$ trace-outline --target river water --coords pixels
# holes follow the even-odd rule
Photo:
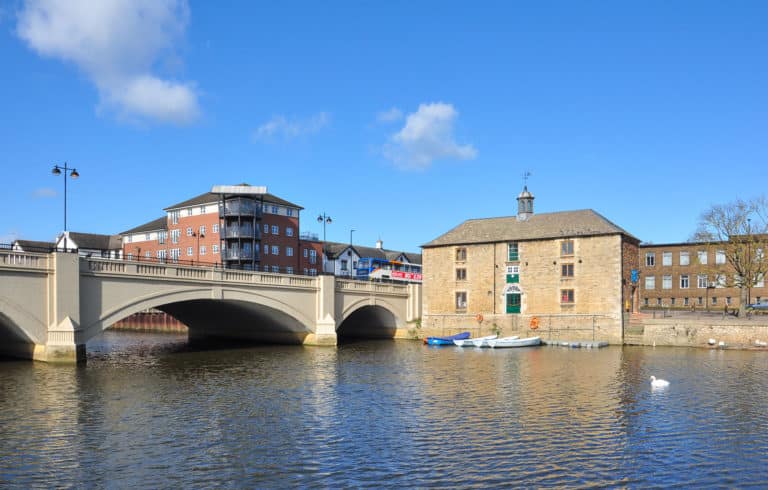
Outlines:
[[[156,488],[375,487],[670,487],[768,487],[768,352],[672,348],[610,347],[596,350],[543,347],[496,350],[428,347],[412,341],[376,341],[346,344],[336,348],[289,346],[257,346],[200,351],[189,348],[183,336],[108,332],[89,344],[88,364],[76,367],[17,361],[0,361],[0,487]],[[672,382],[668,389],[652,391],[648,378],[652,374]]]

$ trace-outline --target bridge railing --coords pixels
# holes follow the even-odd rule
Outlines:
[[[303,276],[287,274],[239,270],[208,266],[196,266],[176,264],[145,263],[89,257],[81,260],[81,273],[108,274],[143,277],[168,278],[186,280],[215,281],[238,283],[258,284],[313,289],[319,287],[317,276]]]
[[[50,268],[49,254],[45,253],[27,252],[16,251],[9,249],[0,249],[0,266],[18,268],[37,269],[44,270]]]
[[[349,279],[342,279],[338,277],[336,279],[336,289],[340,291],[351,291],[377,293],[382,293],[404,295],[408,295],[407,284],[383,283],[372,281],[365,281]]]

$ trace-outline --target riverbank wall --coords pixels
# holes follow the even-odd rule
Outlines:
[[[747,318],[740,318],[720,314],[680,315],[669,316],[646,314],[633,315],[625,334],[624,343],[628,345],[698,347],[720,346],[721,341],[726,348],[764,348],[768,342],[768,315],[757,315]]]
[[[159,310],[150,310],[137,313],[115,323],[110,328],[114,330],[169,333],[188,333],[188,327],[173,317]]]

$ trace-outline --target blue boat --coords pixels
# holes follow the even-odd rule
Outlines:
[[[424,343],[430,345],[454,345],[453,340],[459,340],[468,339],[470,336],[470,332],[463,332],[451,336],[441,337],[428,337],[424,339]]]

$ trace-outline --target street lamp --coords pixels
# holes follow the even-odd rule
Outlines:
[[[196,237],[196,249],[195,253],[193,257],[197,257],[199,263],[201,262],[199,254],[200,253],[200,249],[199,244],[200,238],[205,238],[205,234],[201,232],[197,232],[193,231],[192,236]]]
[[[332,223],[331,217],[327,215],[324,211],[322,214],[317,216],[317,222],[323,224],[323,249],[322,247],[323,255],[323,272],[325,272],[326,248],[326,225]]]
[[[64,175],[64,251],[67,252],[67,183],[66,174],[62,173],[62,169],[64,172],[71,171],[70,176],[71,178],[75,179],[79,177],[79,174],[75,168],[70,168],[66,166],[66,161],[63,166],[56,165],[53,167],[52,174],[56,176],[60,175]]]
[[[353,232],[357,230],[354,229],[350,229],[350,241],[349,262],[349,275],[351,279],[353,275],[353,269],[352,250],[351,251],[353,244]]]

